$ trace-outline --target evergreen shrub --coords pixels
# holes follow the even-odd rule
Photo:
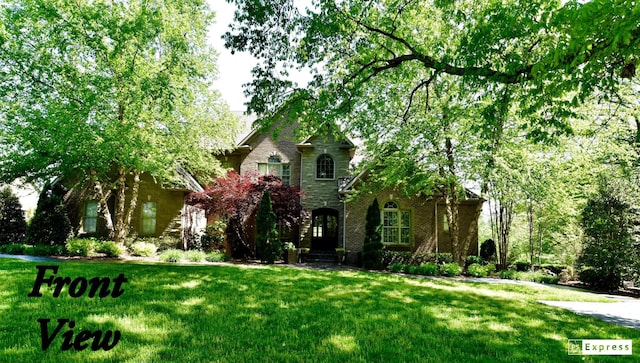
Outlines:
[[[9,187],[4,189],[0,190],[0,245],[13,244],[19,244],[24,242],[26,233],[27,226],[22,208],[18,198],[14,194]]]

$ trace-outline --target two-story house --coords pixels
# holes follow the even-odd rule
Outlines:
[[[295,138],[292,125],[280,132],[276,139],[271,132],[252,132],[241,141],[233,151],[220,157],[224,166],[241,174],[251,171],[277,175],[286,183],[300,187],[305,196],[301,203],[310,216],[286,239],[294,241],[300,247],[309,248],[313,251],[334,251],[338,247],[347,249],[348,262],[355,263],[362,248],[367,207],[377,198],[381,209],[383,242],[388,249],[414,251],[419,247],[422,252],[451,252],[451,246],[442,198],[435,196],[418,196],[410,198],[400,191],[392,189],[370,191],[354,199],[349,197],[352,191],[358,188],[366,177],[366,172],[354,177],[351,173],[350,166],[357,147],[347,138],[334,136],[340,133],[330,131],[301,140]],[[476,210],[483,200],[471,195],[462,203],[460,211],[461,221],[460,235],[463,239],[469,232],[473,234],[469,254],[478,254],[477,227],[477,217]]]

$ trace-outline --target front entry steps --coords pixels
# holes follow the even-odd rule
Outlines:
[[[329,251],[311,250],[307,255],[303,262],[312,263],[338,263],[338,259],[336,251]]]

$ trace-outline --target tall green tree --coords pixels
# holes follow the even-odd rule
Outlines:
[[[136,206],[141,173],[147,172],[163,183],[176,182],[176,168],[181,167],[204,179],[220,171],[218,162],[211,156],[211,151],[231,145],[236,121],[219,98],[218,93],[210,89],[210,82],[215,73],[215,53],[206,43],[207,27],[214,18],[204,0],[170,1],[104,1],[13,0],[4,2],[0,12],[0,115],[0,180],[10,180],[23,176],[28,181],[47,181],[57,177],[93,183],[100,210],[113,239],[124,241]],[[110,210],[107,201],[111,193],[116,199],[115,210]],[[127,189],[131,191],[131,198],[125,198]]]
[[[640,253],[638,249],[640,234],[636,227],[637,221],[640,217],[640,210],[637,209],[638,197],[627,183],[610,179],[603,179],[597,193],[590,197],[582,213],[582,224],[585,236],[585,243],[583,251],[578,261],[581,267],[592,269],[587,280],[581,273],[581,278],[586,283],[600,288],[615,289],[619,287],[623,278],[638,279],[638,274],[636,268]]]
[[[522,2],[518,1],[472,0],[450,1],[349,0],[345,1],[323,0],[314,2],[310,9],[300,9],[296,1],[267,0],[257,3],[252,0],[226,0],[237,5],[236,21],[225,36],[228,48],[239,51],[247,51],[264,61],[254,69],[254,80],[246,89],[252,97],[248,108],[262,115],[289,109],[280,106],[288,102],[299,117],[335,116],[376,104],[394,101],[393,107],[404,108],[411,104],[411,91],[403,90],[399,99],[391,86],[398,80],[411,82],[414,93],[424,88],[431,74],[441,73],[464,78],[486,89],[498,84],[518,84],[523,86],[528,108],[540,110],[538,124],[562,122],[556,119],[572,101],[579,102],[596,89],[616,90],[621,78],[634,77],[640,46],[640,6],[633,0],[552,1],[542,0]],[[289,80],[289,69],[307,67],[316,76],[307,88]],[[564,99],[568,90],[577,90],[576,99]]]

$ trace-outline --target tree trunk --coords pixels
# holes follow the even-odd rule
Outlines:
[[[529,238],[530,260],[531,269],[533,272],[534,260],[534,216],[533,203],[529,200],[527,203],[527,212],[528,226]]]
[[[133,182],[131,196],[123,230],[120,232],[122,233],[121,240],[124,242],[128,236],[131,224],[132,217],[135,210],[136,210],[139,192],[140,180],[140,171],[136,170],[135,169],[133,177]]]
[[[108,205],[108,194],[105,194],[104,190],[101,183],[97,178],[95,170],[90,170],[91,177],[94,185],[94,190],[98,197],[98,209],[105,222],[105,227],[109,233],[109,236],[112,240],[115,234],[112,217]]]
[[[120,244],[123,244],[126,237],[125,226],[126,181],[126,171],[124,167],[118,167],[117,192],[116,198],[115,215],[115,232],[114,241]]]
[[[450,233],[452,255],[453,261],[463,266],[466,258],[466,253],[460,244],[459,231],[459,201],[455,189],[455,183],[450,183],[449,190],[444,193],[445,212],[449,226],[449,235]]]
[[[507,202],[502,202],[495,205],[493,213],[493,217],[495,224],[495,231],[498,242],[499,264],[502,269],[507,268],[507,258],[509,247],[509,238],[511,223],[513,215],[513,202]]]

